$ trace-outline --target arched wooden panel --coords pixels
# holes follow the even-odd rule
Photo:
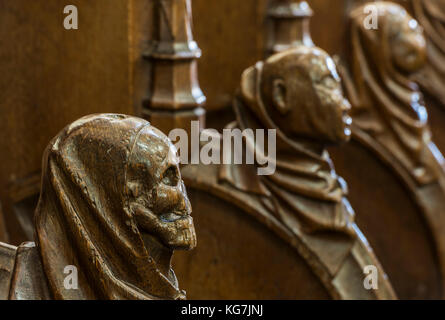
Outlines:
[[[374,154],[355,141],[351,142],[340,147],[331,148],[330,152],[335,162],[338,173],[348,182],[349,198],[357,214],[357,223],[366,235],[370,243],[388,275],[400,299],[441,299],[441,278],[437,256],[429,227],[423,217],[420,209],[413,199],[411,192],[386,164],[382,163]]]
[[[173,266],[179,281],[186,290],[189,299],[332,299],[320,281],[314,274],[304,260],[295,250],[265,227],[236,206],[204,192],[189,188],[188,193],[193,206],[193,215],[197,232],[198,246],[192,252],[176,252],[173,261]]]

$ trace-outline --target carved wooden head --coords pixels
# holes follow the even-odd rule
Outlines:
[[[180,174],[175,148],[165,135],[142,119],[122,115],[104,114],[84,117],[66,128],[52,140],[45,153],[43,167],[41,195],[35,217],[37,241],[41,254],[44,271],[54,298],[67,299],[144,299],[161,298],[176,299],[185,296],[178,288],[176,278],[168,260],[166,268],[161,268],[158,258],[160,251],[170,253],[175,249],[182,248],[189,249],[195,246],[196,240],[190,206]],[[68,265],[77,266],[79,274],[79,290],[65,290],[63,281],[64,276],[63,269]]]
[[[274,55],[246,71],[242,80],[242,91],[245,100],[261,99],[264,103],[267,113],[275,124],[289,137],[300,138],[306,138],[324,143],[337,143],[349,140],[351,120],[348,114],[350,105],[343,95],[342,88],[335,64],[329,55],[319,48],[301,46]],[[259,92],[255,97],[254,90]]]
[[[390,2],[385,2],[381,1],[373,3],[377,8],[378,16],[377,29],[371,29],[366,25],[365,20],[367,15],[364,11],[364,6],[357,7],[351,14],[352,29],[354,33],[355,41],[360,41],[359,45],[363,47],[363,51],[367,53],[368,59],[373,60],[374,66],[379,69],[387,68],[393,64],[399,72],[406,73],[411,73],[416,71],[424,65],[426,60],[426,43],[423,34],[423,29],[416,20],[411,17],[404,8],[397,4]]]
[[[404,8],[397,4],[389,2],[373,2],[377,9],[378,15],[378,28],[374,30],[366,28],[364,23],[365,19],[364,7],[360,6],[350,14],[351,30],[351,55],[349,63],[353,78],[353,89],[350,93],[355,100],[352,112],[355,127],[372,137],[396,159],[401,162],[419,184],[426,184],[434,181],[435,159],[430,150],[431,136],[428,126],[428,116],[421,93],[418,86],[412,79],[413,74],[425,64],[426,46],[422,28],[407,12]]]
[[[224,166],[219,176],[241,190],[259,194],[274,201],[271,210],[274,215],[279,215],[285,225],[292,230],[300,230],[307,234],[321,232],[338,232],[350,239],[356,236],[354,224],[354,213],[346,198],[347,189],[345,181],[337,176],[325,146],[330,143],[338,143],[348,140],[351,134],[350,104],[344,97],[340,80],[334,63],[327,53],[316,47],[298,46],[292,49],[278,53],[248,69],[243,73],[240,90],[234,104],[234,108],[239,129],[274,129],[277,137],[271,141],[277,146],[276,161],[276,169],[273,174],[259,177],[251,174],[255,171],[237,169],[236,165]],[[253,141],[246,137],[247,146],[256,146]],[[254,153],[259,154],[265,151],[260,149]],[[241,174],[238,170],[244,170]]]

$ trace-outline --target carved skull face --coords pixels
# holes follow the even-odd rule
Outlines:
[[[196,245],[196,236],[191,211],[191,207],[179,169],[179,161],[175,147],[163,133],[152,127],[146,127],[141,133],[136,142],[131,155],[129,166],[127,170],[127,186],[130,196],[130,207],[135,217],[141,235],[147,234],[168,248],[173,249],[193,249]]]
[[[389,39],[391,47],[392,57],[395,64],[401,71],[410,73],[418,70],[422,67],[426,60],[426,42],[423,34],[423,30],[419,23],[403,10],[401,12],[398,16],[391,16],[389,21],[390,25],[390,39]]]

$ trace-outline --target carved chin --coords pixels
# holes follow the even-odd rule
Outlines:
[[[169,222],[169,224],[172,224],[169,235],[166,235],[163,240],[166,245],[170,248],[176,250],[190,250],[196,247],[197,243],[197,239],[192,217],[191,216],[179,219],[173,222]]]
[[[352,133],[351,128],[351,126],[346,123],[339,123],[339,127],[338,125],[335,129],[336,130],[331,132],[331,134],[328,139],[330,143],[335,145],[337,144],[341,144],[350,141]]]

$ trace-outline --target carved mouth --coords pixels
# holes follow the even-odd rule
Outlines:
[[[185,219],[191,216],[188,214],[173,212],[169,212],[160,215],[160,219],[164,222],[174,222],[181,219]]]
[[[148,230],[142,226],[139,226],[139,231],[147,247],[148,243],[147,240],[152,242],[152,240],[166,248],[175,249],[183,249],[190,250],[196,246],[196,236],[194,228],[192,216],[187,213],[169,212],[160,215],[158,218],[160,223],[155,229],[150,229]]]

